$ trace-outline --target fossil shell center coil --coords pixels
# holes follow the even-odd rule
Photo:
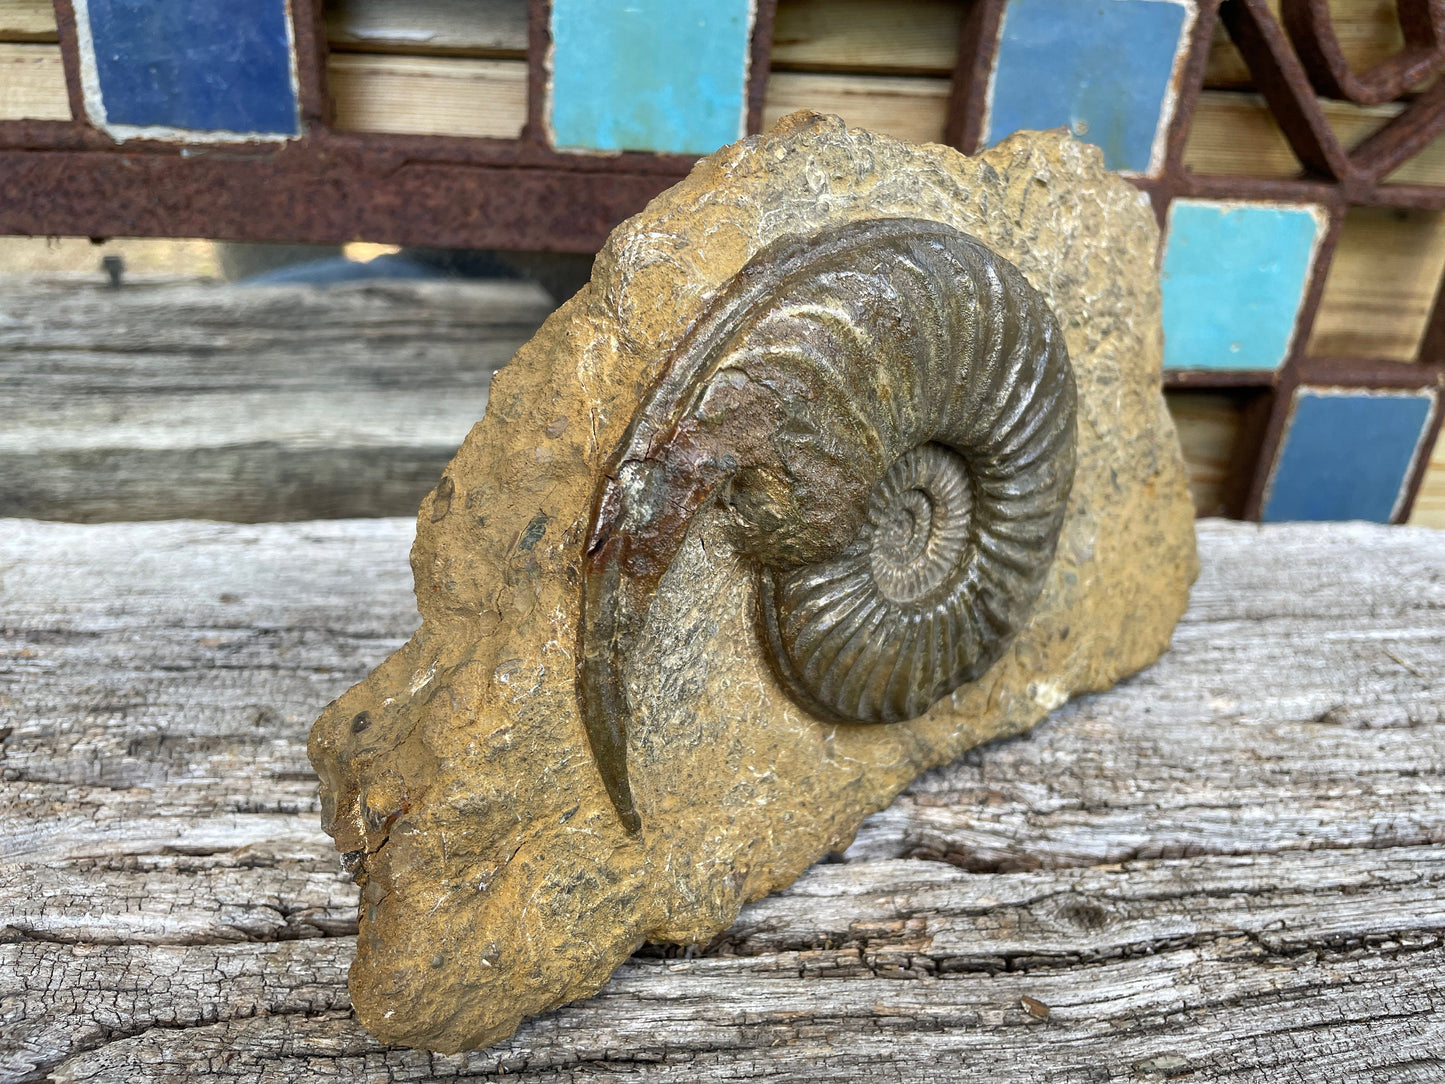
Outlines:
[[[956,451],[928,442],[906,452],[873,488],[865,524],[853,541],[837,558],[784,572],[763,567],[760,577],[760,621],[777,674],[792,696],[816,715],[842,722],[898,722],[921,715],[935,700],[968,680],[989,629],[981,627],[988,615],[959,598],[969,579],[957,571],[975,560],[971,485],[966,464]]]

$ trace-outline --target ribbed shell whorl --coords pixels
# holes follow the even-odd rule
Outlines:
[[[724,290],[662,368],[599,489],[587,553],[579,673],[579,704],[609,794],[629,829],[639,827],[625,773],[628,706],[621,678],[622,661],[643,624],[650,601],[700,507],[716,500],[728,511],[732,543],[758,567],[759,631],[782,687],[807,711],[830,722],[889,723],[917,717],[941,697],[988,670],[1029,616],[1051,564],[1075,467],[1075,387],[1057,319],[1016,267],[971,237],[937,222],[883,219],[851,224],[762,251]]]

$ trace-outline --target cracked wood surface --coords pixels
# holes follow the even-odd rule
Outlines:
[[[351,1019],[344,980],[353,949],[355,895],[322,834],[303,741],[313,715],[412,631],[408,520],[242,525],[174,522],[93,526],[0,521],[0,1080],[414,1081],[502,1076],[541,1083],[619,1079],[840,1081],[1445,1081],[1445,535],[1424,529],[1201,523],[1202,574],[1169,656],[1115,690],[1071,703],[1025,739],[992,744],[918,780],[842,854],[744,911],[735,927],[704,950],[644,949],[594,998],[530,1021],[508,1042],[450,1058],[379,1046]]]
[[[484,409],[491,375],[530,337],[555,305],[541,288],[525,282],[367,281],[323,288],[140,280],[116,289],[59,277],[46,283],[6,283],[0,294],[0,399],[7,407],[0,431],[0,515],[89,522],[191,518],[251,522],[343,516],[411,515]]]
[[[195,518],[242,522],[412,514],[485,407],[491,376],[532,335],[555,306],[543,289],[528,282],[371,280],[322,288],[296,284],[259,287],[189,280],[128,278],[118,291],[74,275],[37,280],[0,279],[0,401],[9,407],[0,434],[0,516],[93,522]],[[1240,405],[1224,394],[1194,390],[1165,393],[1181,437],[1198,509],[1217,510],[1240,423]]]

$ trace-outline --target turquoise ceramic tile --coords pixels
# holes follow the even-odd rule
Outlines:
[[[287,0],[252,0],[241,5],[230,0],[76,0],[75,11],[81,44],[83,79],[92,120],[118,138],[283,138],[300,134],[293,51]]]
[[[552,134],[557,147],[607,151],[632,150],[696,154],[708,153],[744,135],[747,73],[753,15],[753,0],[553,0],[551,22],[554,47],[550,107]]]
[[[1187,0],[1010,0],[1005,10],[991,83],[984,128],[989,145],[1020,129],[1047,129],[1067,125],[1079,138],[1102,147],[1108,168],[1139,173],[1155,173],[1162,167],[1164,138],[1174,107],[1173,77],[1195,16],[1195,5]]]
[[[1275,370],[1285,359],[1292,343],[1296,319],[1326,220],[1325,212],[1316,206],[1179,199],[1170,206],[1161,279],[1166,368],[1217,370]]]
[[[1409,472],[1418,455],[1435,406],[1434,391],[1371,390],[1304,387],[1298,390],[1265,499],[1262,520],[1365,520],[1389,523],[1402,498]]]

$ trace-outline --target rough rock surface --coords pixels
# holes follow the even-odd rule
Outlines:
[[[1155,225],[1145,197],[1103,169],[1100,153],[1060,132],[1021,134],[972,159],[940,146],[910,146],[811,114],[794,114],[771,132],[719,151],[614,233],[599,257],[591,284],[557,312],[494,380],[488,409],[421,508],[412,562],[423,625],[410,642],[322,714],[309,748],[322,780],[323,818],[362,883],[360,939],[350,981],[357,1015],[378,1038],[447,1052],[484,1045],[508,1035],[525,1016],[592,993],[645,940],[705,942],[731,924],[742,904],[787,884],[825,853],[848,845],[864,816],[885,806],[913,776],[989,738],[1023,732],[1075,693],[1104,688],[1153,661],[1166,648],[1197,569],[1190,502],[1177,440],[1159,390],[1161,351]],[[607,799],[578,713],[575,673],[583,548],[598,479],[669,348],[749,259],[769,242],[854,220],[906,216],[940,221],[974,236],[1018,266],[1062,322],[1078,385],[1078,466],[1056,558],[1033,618],[994,667],[913,722],[884,726],[824,726],[781,693],[756,639],[752,574],[700,516],[659,589],[627,675],[634,716],[627,757],[644,829],[630,836]]]

